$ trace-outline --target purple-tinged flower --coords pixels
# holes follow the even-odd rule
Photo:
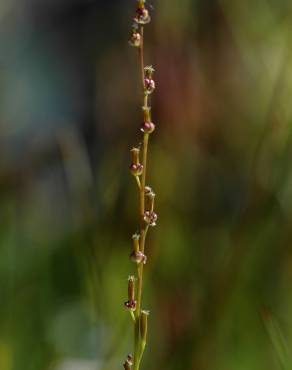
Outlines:
[[[137,164],[137,165],[132,163],[129,167],[130,170],[134,177],[135,176],[140,176],[142,174],[143,170],[143,165],[141,164]]]
[[[148,134],[152,133],[155,129],[155,124],[151,122],[144,122],[142,125],[141,130],[143,133]]]
[[[145,78],[144,83],[145,89],[145,93],[148,94],[152,94],[154,92],[155,88],[156,84],[155,86],[155,81],[153,79],[149,78]]]
[[[137,304],[136,300],[127,300],[129,301],[125,302],[125,306],[127,310],[135,311],[136,310],[136,306]]]
[[[146,264],[147,260],[147,257],[143,252],[139,251],[137,252],[133,251],[130,255],[130,257],[131,261],[137,264],[144,263],[142,264]]]
[[[138,6],[137,10],[136,11],[136,15],[134,19],[134,21],[138,23],[139,24],[143,25],[148,24],[151,20],[151,16],[150,18],[149,12],[144,6],[143,4],[142,6]]]
[[[156,226],[156,222],[158,218],[157,214],[153,211],[145,211],[144,216],[144,221],[150,226]]]

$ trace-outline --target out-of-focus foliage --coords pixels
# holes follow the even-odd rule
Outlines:
[[[145,273],[145,308],[150,310],[150,336],[145,355],[144,369],[237,370],[266,370],[291,369],[292,327],[292,300],[290,292],[292,277],[292,152],[291,148],[292,106],[291,1],[265,0],[153,0],[153,22],[146,30],[147,62],[155,65],[157,85],[153,110],[157,126],[150,148],[149,176],[156,194],[159,222],[151,234],[147,248],[149,259]],[[135,270],[128,259],[137,218],[137,200],[135,184],[128,172],[128,149],[139,140],[140,113],[139,76],[135,51],[126,42],[136,1],[58,0],[9,0],[0,3],[0,196],[1,200],[0,247],[0,370],[109,370],[121,368],[125,355],[132,349],[130,319],[122,307],[126,297],[127,275]]]

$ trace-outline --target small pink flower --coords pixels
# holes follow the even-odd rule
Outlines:
[[[139,264],[141,263],[146,264],[147,258],[145,254],[144,254],[140,251],[137,252],[133,251],[130,256],[131,261],[133,261],[135,263]]]
[[[148,134],[152,133],[155,129],[155,127],[154,123],[150,122],[145,122],[142,124],[141,131],[143,132],[147,134]]]
[[[132,163],[129,167],[131,172],[134,176],[140,176],[142,174],[143,170],[143,165],[139,163],[140,164],[136,164]]]
[[[145,78],[144,82],[145,84],[145,92],[148,94],[152,94],[155,89],[155,82],[154,80],[149,78]]]

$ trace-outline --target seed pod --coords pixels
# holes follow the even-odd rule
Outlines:
[[[130,152],[131,152],[131,160],[132,164],[138,165],[140,163],[139,159],[140,153],[140,149],[135,147],[133,147]]]
[[[129,276],[128,281],[128,300],[129,301],[125,302],[125,307],[129,310],[130,310],[134,311],[136,308],[135,291],[135,277],[133,276]]]
[[[129,301],[134,301],[135,299],[135,277],[131,275],[130,277],[129,275],[128,282],[128,297]]]
[[[153,213],[154,209],[155,193],[154,193],[151,188],[151,191],[146,192],[146,188],[145,190],[146,204],[146,208],[148,211],[149,209],[151,213],[152,211]]]
[[[142,342],[144,342],[144,346],[146,344],[147,334],[148,325],[148,321],[149,311],[143,310],[141,311],[140,320],[140,334]]]
[[[139,158],[140,154],[140,149],[135,147],[131,149],[131,163],[129,167],[131,172],[134,176],[139,176],[142,174],[143,170],[143,166],[140,162]]]
[[[140,249],[139,244],[140,234],[136,233],[132,235],[133,245],[133,249],[135,253],[138,253],[139,251],[139,247]]]

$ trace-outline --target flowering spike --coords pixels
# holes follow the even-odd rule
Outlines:
[[[135,263],[137,270],[137,289],[135,289],[135,280],[134,276],[129,276],[128,283],[128,301],[124,303],[131,315],[134,326],[134,349],[133,356],[128,357],[124,364],[124,370],[131,370],[132,364],[134,370],[139,370],[142,356],[146,342],[147,332],[147,323],[149,312],[141,309],[142,293],[143,266],[146,262],[147,258],[144,253],[146,237],[149,226],[156,226],[157,215],[154,211],[154,205],[155,195],[151,188],[146,185],[146,174],[148,151],[149,136],[155,129],[155,125],[152,121],[151,115],[150,96],[156,88],[156,84],[153,77],[154,69],[151,65],[144,66],[144,25],[150,22],[151,18],[148,10],[145,6],[146,0],[137,0],[137,4],[135,16],[129,43],[133,46],[139,48],[139,59],[142,93],[143,91],[143,104],[142,108],[143,116],[143,122],[140,128],[142,133],[141,154],[142,159],[140,164],[140,148],[131,148],[131,158],[130,171],[134,175],[138,185],[139,193],[139,220],[140,230],[132,236],[132,250],[129,258]],[[137,292],[135,300],[135,292]]]

